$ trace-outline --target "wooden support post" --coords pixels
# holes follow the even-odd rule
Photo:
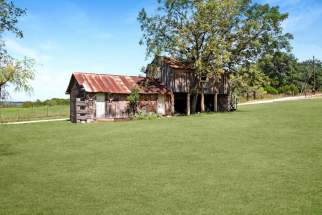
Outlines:
[[[214,112],[218,112],[218,96],[217,91],[214,95]]]
[[[187,93],[187,99],[186,97],[187,102],[186,106],[187,104],[186,109],[186,113],[189,117],[190,113],[190,93]]]
[[[201,94],[201,100],[200,104],[201,102],[200,106],[201,104],[200,108],[201,112],[205,112],[205,104],[204,100],[205,102],[204,97],[204,93],[202,89]]]
[[[171,114],[172,116],[175,112],[175,100],[174,95],[171,91]]]

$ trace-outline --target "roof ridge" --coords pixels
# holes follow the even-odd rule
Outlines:
[[[131,77],[137,77],[144,78],[144,76],[134,75],[121,75],[106,73],[99,73],[83,72],[74,72],[71,74],[84,74],[97,75],[101,75],[116,76]]]

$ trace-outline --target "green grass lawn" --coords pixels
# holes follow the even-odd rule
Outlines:
[[[54,106],[50,106],[30,107],[26,108],[20,107],[0,108],[0,123],[3,122],[13,122],[22,121],[37,120],[42,119],[63,118],[68,118],[69,116],[69,105],[58,105]]]
[[[72,124],[68,122],[61,122],[0,126],[0,214],[132,214],[232,214],[274,214],[322,214],[322,100],[317,100],[259,105],[243,106],[235,113],[208,114],[188,117],[175,117],[168,119],[111,123],[83,124]]]

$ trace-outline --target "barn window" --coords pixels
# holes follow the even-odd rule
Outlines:
[[[113,101],[119,101],[120,99],[121,98],[117,95],[115,95]]]

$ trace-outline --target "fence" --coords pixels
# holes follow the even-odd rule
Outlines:
[[[16,107],[0,108],[0,122],[12,122],[25,121],[43,119],[64,118],[68,118],[69,116],[69,106],[65,105],[61,105],[57,106],[51,106],[27,107],[29,108],[21,107]]]

